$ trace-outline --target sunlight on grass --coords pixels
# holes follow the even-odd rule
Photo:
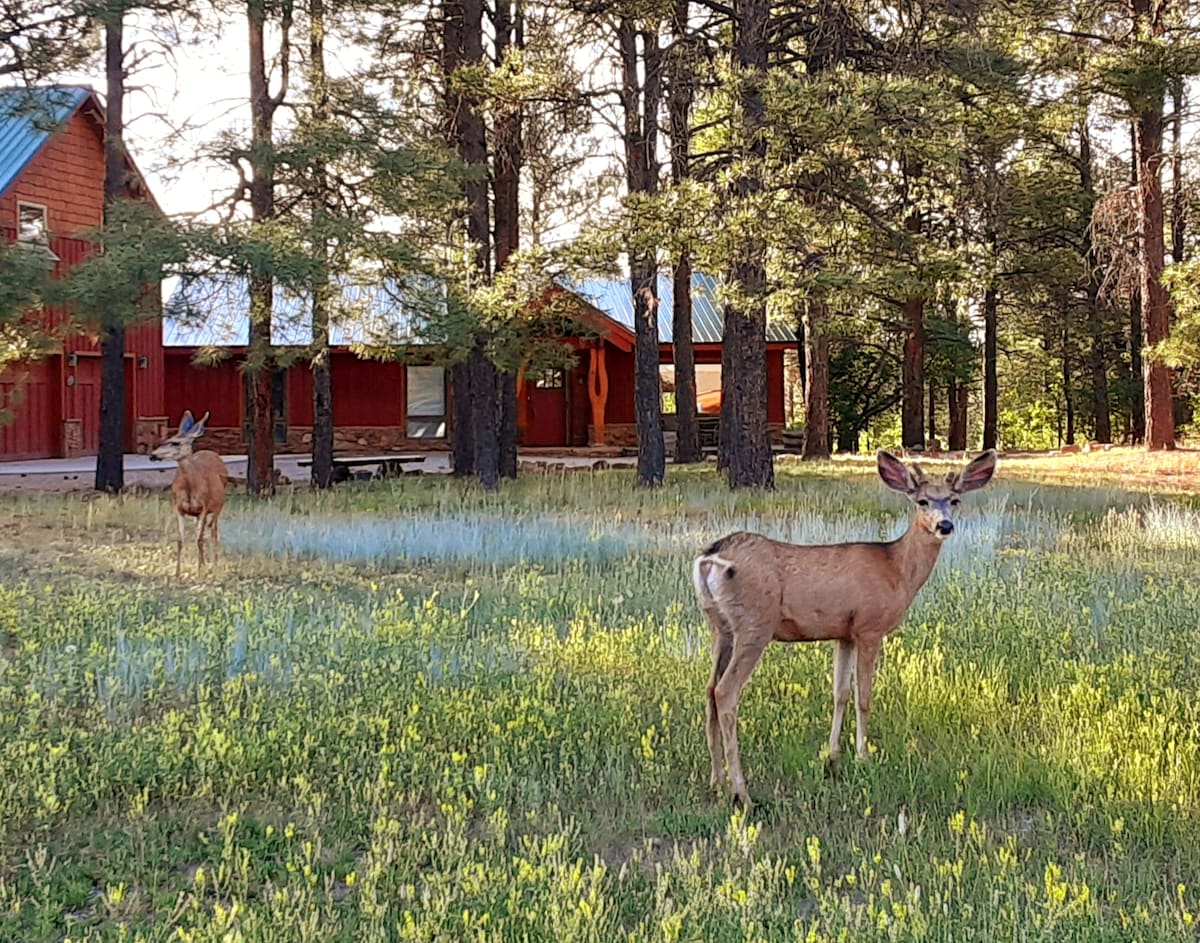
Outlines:
[[[876,685],[872,761],[828,779],[819,752],[829,730],[831,654],[827,646],[772,646],[742,700],[741,743],[757,807],[747,818],[710,793],[702,722],[709,635],[690,593],[692,557],[715,537],[742,528],[803,542],[894,538],[905,527],[904,506],[862,468],[843,475],[835,465],[785,469],[775,494],[732,495],[708,472],[681,473],[661,492],[636,492],[626,472],[521,481],[495,497],[457,481],[404,479],[260,504],[232,495],[224,526],[226,556],[202,579],[173,580],[172,509],[163,494],[115,498],[30,497],[0,501],[0,643],[0,938],[18,940],[859,940],[1174,940],[1194,936],[1200,849],[1200,718],[1194,695],[1198,679],[1200,521],[1194,508],[1130,491],[1005,480],[965,503],[961,525],[900,631],[888,641]]]

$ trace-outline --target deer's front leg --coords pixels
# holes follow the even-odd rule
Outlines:
[[[868,722],[871,704],[873,681],[878,656],[882,643],[882,639],[860,639],[856,645],[857,661],[855,672],[856,704],[856,752],[859,760],[868,759]]]
[[[829,751],[831,759],[837,759],[840,754],[840,737],[847,705],[850,699],[852,677],[854,665],[854,645],[851,641],[835,641],[833,672],[833,689],[834,707],[831,731],[829,739]]]

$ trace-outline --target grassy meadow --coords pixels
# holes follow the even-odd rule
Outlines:
[[[745,816],[710,791],[702,720],[710,641],[690,590],[690,563],[699,547],[733,529],[755,529],[798,542],[891,538],[906,525],[906,503],[883,489],[868,462],[781,467],[776,493],[732,496],[710,471],[674,472],[660,493],[638,493],[624,470],[522,479],[494,498],[456,481],[412,478],[341,486],[333,495],[290,494],[262,504],[232,494],[223,519],[224,558],[199,581],[189,546],[183,582],[174,581],[173,513],[164,492],[115,499],[61,495],[0,497],[0,941],[806,941],[1196,940],[1200,899],[1200,505],[1194,497],[1122,489],[1119,480],[1059,476],[1049,483],[1002,461],[996,483],[965,501],[961,524],[901,629],[886,642],[871,721],[873,759],[829,777],[821,755],[832,710],[829,645],[771,646],[741,702],[741,749],[756,807]],[[842,736],[852,754],[853,711]]]

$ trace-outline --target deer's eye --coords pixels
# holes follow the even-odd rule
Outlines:
[[[929,500],[922,498],[917,501],[918,506],[925,507],[929,506]]]
[[[960,503],[959,499],[955,498],[953,498],[950,502],[951,506],[957,507]]]

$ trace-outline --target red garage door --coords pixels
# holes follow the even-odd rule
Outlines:
[[[55,357],[35,363],[23,365],[0,376],[0,410],[5,411],[0,421],[0,460],[16,460],[55,457],[61,455],[60,428],[61,398],[59,384],[60,369],[59,358]]]

